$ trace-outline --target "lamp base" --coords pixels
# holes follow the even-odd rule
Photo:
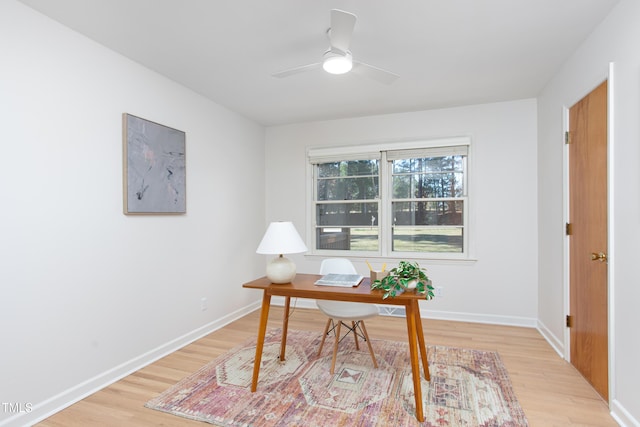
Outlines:
[[[275,258],[267,265],[266,274],[267,278],[273,283],[278,284],[290,283],[294,278],[296,274],[296,265],[290,260],[280,255],[279,257]]]

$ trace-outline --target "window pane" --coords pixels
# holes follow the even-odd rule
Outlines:
[[[354,228],[351,229],[351,250],[364,251],[378,251],[379,244],[379,240],[378,236],[379,230],[377,226],[372,227]]]
[[[324,204],[320,203],[316,205],[316,224],[320,226],[378,226],[378,203],[340,203]]]
[[[459,197],[463,196],[463,188],[462,173],[446,172],[441,173],[436,173],[416,175],[414,180],[415,184],[415,198],[436,198]]]
[[[392,202],[393,226],[424,225],[463,225],[463,201],[459,200],[452,200],[448,201],[412,202]]]
[[[393,172],[394,174],[399,173],[408,173],[413,171],[412,167],[413,159],[400,159],[402,160],[397,160],[393,161]]]
[[[331,177],[348,176],[378,175],[378,160],[355,160],[351,161],[345,161],[329,163],[318,164],[318,177],[321,178]]]
[[[454,172],[443,172],[439,173],[393,175],[393,198],[439,198],[462,197],[463,193],[463,174]]]
[[[336,178],[318,179],[317,182],[318,187],[317,192],[317,200],[325,201],[326,200],[357,200],[374,199],[378,198],[379,185],[378,184],[379,180],[378,177],[366,176],[368,177],[346,177]]]
[[[316,229],[316,235],[317,249],[364,251],[377,251],[379,244],[379,228],[376,226],[374,227],[351,228],[345,227],[320,227]]]
[[[347,250],[350,250],[350,228],[332,227],[321,227],[316,229],[316,235],[317,249]]]
[[[425,158],[419,158],[395,160],[393,162],[393,173],[407,173],[411,172],[416,173],[437,172],[446,171],[463,171],[463,162],[464,156],[460,155],[454,156],[437,157]]]
[[[412,198],[412,175],[396,175],[392,177],[393,187],[393,198]]]
[[[393,198],[439,198],[462,197],[464,193],[464,155],[439,157],[393,160],[393,174],[392,178]]]
[[[446,252],[463,253],[463,227],[393,227],[392,250],[399,252]]]

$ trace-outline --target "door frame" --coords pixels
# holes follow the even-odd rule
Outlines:
[[[615,140],[614,135],[614,63],[610,62],[606,71],[597,78],[595,84],[587,90],[583,92],[569,105],[563,105],[563,131],[562,135],[563,145],[563,224],[569,223],[569,148],[564,142],[564,136],[569,129],[569,109],[603,82],[608,80],[607,101],[607,199],[607,240],[608,262],[607,276],[608,284],[608,385],[609,408],[615,399],[614,391],[615,375],[615,305],[613,304],[615,292],[614,267],[616,258],[614,240],[614,180],[613,165]],[[566,316],[570,314],[570,253],[569,238],[564,231],[563,225],[563,264],[564,275],[563,279],[564,285],[564,315],[562,321],[564,325]],[[564,356],[567,361],[571,362],[570,329],[564,326]]]

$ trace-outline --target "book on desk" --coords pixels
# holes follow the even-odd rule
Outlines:
[[[363,280],[364,276],[357,274],[332,274],[327,274],[322,277],[315,282],[316,285],[325,286],[350,287],[355,287],[359,285]]]

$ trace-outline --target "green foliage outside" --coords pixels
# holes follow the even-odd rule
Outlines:
[[[402,228],[396,228],[394,234],[393,250],[398,252],[447,253],[459,253],[463,251],[462,242],[463,240],[461,228],[448,228],[446,227],[430,229],[428,232],[423,229],[410,227],[406,228]],[[352,228],[350,235],[350,250],[355,251],[378,251],[378,228],[364,227],[362,228]]]

